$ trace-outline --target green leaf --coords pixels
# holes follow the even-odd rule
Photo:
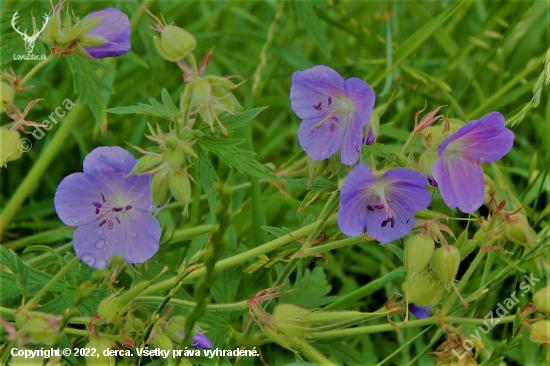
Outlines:
[[[283,180],[272,172],[272,171],[265,167],[255,160],[255,153],[247,150],[241,149],[235,146],[244,142],[244,140],[240,139],[221,138],[216,136],[204,136],[198,140],[198,143],[219,157],[227,165],[236,169],[241,172],[247,173],[258,178],[279,181]]]
[[[257,115],[269,107],[260,107],[241,113],[232,115],[230,114],[226,114],[220,117],[222,123],[229,132],[237,128],[243,127],[247,125],[247,123],[254,119]],[[199,128],[204,132],[211,131],[211,128],[208,124],[204,123]],[[217,123],[214,127],[214,132],[221,133],[221,129]]]
[[[387,68],[385,65],[376,67],[365,79],[373,88],[385,79],[387,75],[393,71],[397,67],[409,56],[422,45],[433,34],[442,26],[446,23],[451,16],[462,6],[467,2],[465,1],[458,1],[434,18],[408,37],[393,53],[393,63],[391,67]]]
[[[212,215],[215,213],[215,209],[217,196],[214,187],[215,181],[219,179],[215,170],[210,161],[206,155],[204,151],[200,146],[196,146],[196,150],[198,154],[198,159],[195,160],[195,177],[197,182],[207,195],[210,211]]]
[[[301,27],[307,29],[308,34],[312,35],[320,50],[324,53],[327,58],[331,59],[331,54],[328,40],[325,34],[325,29],[324,24],[318,16],[314,8],[314,2],[307,2],[303,1],[294,3],[298,11],[299,20]]]
[[[293,231],[292,229],[284,228],[279,228],[267,226],[262,226],[261,229],[275,236],[276,237],[281,237],[287,234],[288,233]]]
[[[73,74],[74,91],[79,94],[79,98],[86,103],[94,116],[97,125],[102,131],[103,125],[102,111],[107,107],[102,93],[107,93],[114,94],[113,89],[104,82],[95,72],[94,67],[99,68],[105,68],[105,66],[98,61],[87,60],[75,54],[65,57]]]
[[[316,267],[311,271],[306,268],[304,275],[293,287],[296,290],[280,297],[280,302],[289,303],[304,307],[310,309],[316,308],[326,303],[325,296],[330,292],[331,288],[327,281],[325,273],[321,267]]]
[[[326,179],[321,177],[316,177],[312,182],[310,188],[311,190],[320,189],[334,190],[338,188],[337,184]],[[307,186],[308,179],[296,179],[294,180],[289,180],[285,182],[288,185],[292,185],[301,187],[306,188]]]
[[[162,90],[161,95],[164,105],[160,103],[153,98],[149,98],[150,105],[143,103],[139,103],[135,106],[118,107],[107,109],[106,112],[114,114],[143,114],[170,119],[173,119],[179,112],[178,108],[174,104],[165,88]]]

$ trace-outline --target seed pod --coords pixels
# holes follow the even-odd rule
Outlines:
[[[506,221],[503,222],[504,230],[507,236],[518,241],[522,243],[526,243],[534,241],[536,235],[530,225],[526,217],[523,214],[519,213],[509,217]]]
[[[533,298],[533,302],[537,305],[537,310],[539,310],[543,312],[550,312],[550,286],[548,286],[536,292]]]
[[[542,320],[532,324],[530,339],[533,342],[542,344],[549,348],[550,344],[550,321],[546,320]]]
[[[4,113],[6,111],[7,107],[11,105],[13,101],[15,93],[15,91],[13,87],[10,82],[9,84],[3,81],[0,81],[0,113]]]
[[[160,39],[154,36],[154,42],[157,49],[163,57],[170,61],[176,61],[183,60],[189,53],[193,51],[196,46],[196,40],[194,36],[186,30],[174,25],[167,25],[162,29]]]
[[[451,289],[458,271],[460,263],[460,253],[457,247],[451,245],[451,246],[436,249],[433,255],[432,262],[432,267],[434,270],[437,277],[444,283],[447,290]]]
[[[291,304],[278,304],[274,311],[272,322],[277,331],[285,335],[292,336],[301,336],[305,334],[309,331],[309,328],[304,317],[310,314],[310,310]]]
[[[431,259],[434,252],[435,244],[432,239],[422,235],[414,235],[408,239],[405,245],[405,265],[408,275],[414,277],[426,269]]]

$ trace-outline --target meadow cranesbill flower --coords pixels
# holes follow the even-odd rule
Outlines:
[[[126,177],[133,169],[137,161],[127,150],[116,147],[97,147],[84,158],[83,173],[74,173],[64,178],[57,188],[54,199],[55,209],[61,221],[69,226],[77,226],[73,236],[73,244],[76,255],[89,266],[99,269],[104,269],[114,255],[120,254],[127,263],[143,263],[154,255],[158,250],[161,230],[158,220],[150,213],[153,206],[150,198],[151,186],[149,175]]]
[[[388,171],[379,180],[374,176],[364,162],[360,162],[357,166],[350,171],[341,187],[340,196],[341,207],[338,213],[338,226],[345,235],[353,237],[364,234],[365,226],[369,235],[382,243],[389,243],[406,235],[414,228],[415,218],[414,211],[422,210],[428,207],[431,201],[431,195],[426,188],[428,181],[421,173],[408,169],[400,168]]]
[[[439,156],[432,167],[432,175],[436,182],[446,205],[452,209],[458,208],[465,213],[473,213],[481,207],[484,201],[484,181],[483,172],[480,163],[490,163],[498,160],[507,154],[513,145],[514,135],[512,131],[505,128],[505,120],[502,114],[498,112],[491,112],[478,120],[474,120],[459,128],[454,134],[442,141],[438,148]]]
[[[326,66],[320,65],[303,71],[296,71],[292,76],[292,84],[290,92],[291,106],[293,111],[302,121],[298,130],[298,137],[300,145],[311,159],[318,161],[330,158],[341,148],[341,162],[346,165],[354,165],[359,159],[362,147],[365,141],[363,129],[370,121],[375,101],[375,95],[373,90],[367,83],[357,78],[350,78],[345,80],[334,70]],[[371,144],[375,136],[368,136]]]
[[[129,52],[131,48],[130,37],[131,26],[128,16],[115,8],[107,8],[102,10],[93,12],[87,15],[84,19],[97,18],[102,18],[101,22],[85,35],[102,39],[108,42],[100,46],[92,47],[84,47],[85,51],[91,56],[95,58],[113,57],[123,55]]]

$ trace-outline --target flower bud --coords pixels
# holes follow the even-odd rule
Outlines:
[[[407,167],[409,163],[409,161],[407,157],[403,154],[399,153],[395,153],[395,160],[398,166],[401,167]]]
[[[200,79],[192,84],[193,86],[193,93],[194,101],[200,106],[206,106],[210,105],[212,93],[211,86],[208,80],[204,79]]]
[[[431,259],[434,252],[435,244],[432,239],[422,235],[414,235],[408,239],[405,245],[405,265],[408,275],[414,277],[426,269]]]
[[[107,297],[100,302],[98,306],[98,315],[102,317],[106,322],[111,323],[117,322],[121,319],[123,314],[120,314],[119,310],[120,308],[118,295],[118,292]]]
[[[425,306],[432,303],[434,293],[438,290],[437,282],[433,280],[431,271],[425,271],[414,279],[408,279],[403,283],[402,287],[405,294],[406,299],[407,303],[414,303],[419,306]]]
[[[192,190],[190,182],[188,176],[182,173],[176,172],[168,177],[170,191],[176,200],[185,206],[187,206],[191,200],[192,196]]]
[[[508,217],[508,218],[503,224],[505,232],[508,238],[514,239],[522,243],[533,242],[536,235],[531,227],[528,222],[527,218],[523,214],[519,213]]]
[[[159,166],[162,162],[162,157],[158,155],[146,155],[141,158],[138,161],[134,167],[132,171],[132,174],[139,174],[146,173],[154,169]]]
[[[173,344],[169,337],[165,334],[159,334],[155,337],[154,342],[155,349],[156,348],[160,348],[160,349],[165,351],[169,351],[168,356],[168,358],[171,358],[173,349]]]
[[[430,134],[432,135],[432,147],[437,148],[443,141],[446,138],[451,134],[455,133],[461,126],[462,128],[463,123],[455,119],[448,119],[449,125],[449,131],[444,132],[445,128],[445,124],[432,125],[424,129],[424,135],[426,136]]]
[[[57,11],[54,7],[53,14],[49,19],[46,26],[44,30],[40,36],[41,40],[46,43],[53,43],[59,40],[61,36],[62,30],[62,22],[61,18],[60,11]]]
[[[533,298],[533,302],[537,305],[537,310],[539,310],[543,312],[550,312],[550,286],[548,286],[536,292]]]
[[[542,344],[547,347],[550,347],[550,321],[546,320],[542,320],[532,324],[530,339],[533,342]]]
[[[327,169],[328,162],[327,160],[315,161],[310,158],[307,159],[308,170],[310,178],[310,182],[316,178],[322,176],[325,172],[326,167]]]
[[[300,345],[300,341],[301,337],[295,336],[290,336],[283,334],[279,333],[267,326],[264,326],[263,329],[264,334],[273,342],[278,344],[283,347],[291,351],[295,352],[295,348]]]
[[[59,340],[60,334],[59,337],[55,329],[55,324],[53,323],[54,319],[46,319],[45,317],[33,315],[29,321],[21,328],[28,333],[30,337],[35,344],[40,344],[53,345]]]
[[[44,365],[45,359],[45,358],[41,356],[29,357],[25,357],[24,355],[20,356],[16,355],[17,356],[11,356],[11,358],[9,364],[11,366],[39,366]],[[22,348],[19,350],[23,351],[26,349]]]
[[[277,331],[288,336],[301,336],[305,334],[309,331],[309,328],[304,317],[310,314],[310,310],[291,304],[278,304],[274,311],[272,322]]]
[[[180,150],[170,150],[166,152],[166,160],[168,164],[173,171],[180,169],[185,159],[184,153]]]
[[[493,180],[486,174],[484,174],[484,203],[488,203],[494,195],[495,193],[495,185]]]
[[[116,366],[116,360],[114,356],[106,356],[102,353],[108,349],[113,349],[117,346],[113,341],[106,339],[96,338],[92,337],[90,342],[84,347],[87,349],[95,349],[95,353],[91,352],[85,356],[86,361],[88,366]]]
[[[6,111],[7,107],[11,105],[13,101],[15,93],[15,91],[11,83],[3,82],[5,81],[0,81],[0,113],[4,113]]]
[[[81,21],[82,25],[79,31],[82,36],[77,38],[83,43],[79,44],[78,49],[82,49],[89,55],[94,58],[114,57],[126,54],[131,51],[131,44],[130,40],[131,26],[130,20],[126,14],[115,8],[108,8],[90,13]]]
[[[168,173],[165,171],[161,171],[153,174],[151,183],[152,187],[152,192],[151,197],[152,201],[155,206],[162,206],[170,199],[170,195],[168,177]]]
[[[171,340],[179,345],[184,338],[182,335],[185,329],[185,317],[181,316],[174,316],[170,321],[166,330],[166,333]]]
[[[437,159],[438,155],[434,152],[426,151],[420,157],[418,164],[418,168],[421,173],[426,176],[432,186],[438,186],[432,176],[431,170],[433,165]]]
[[[176,61],[183,60],[196,46],[196,39],[191,33],[179,27],[172,25],[166,25],[161,31],[160,40],[158,37],[154,37],[154,42],[157,49],[163,57],[170,61]]]
[[[457,274],[461,259],[459,249],[453,245],[436,249],[433,255],[432,262],[432,267],[439,280],[443,282],[448,291],[450,290],[454,283],[455,278]]]
[[[15,131],[11,131],[4,129],[0,128],[0,167],[5,166],[7,162],[11,161],[16,160],[23,154],[20,148],[19,149],[20,137],[19,132]]]
[[[380,121],[378,114],[374,111],[373,110],[369,123],[364,127],[364,131],[363,135],[365,140],[365,144],[368,145],[372,145],[374,142],[379,133]]]

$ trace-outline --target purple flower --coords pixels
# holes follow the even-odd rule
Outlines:
[[[421,173],[409,169],[399,168],[386,172],[379,180],[375,177],[363,161],[349,172],[341,188],[340,195],[341,208],[338,213],[338,224],[341,231],[346,235],[352,237],[364,234],[365,225],[369,235],[382,243],[389,243],[406,235],[414,228],[415,218],[414,211],[422,210],[428,207],[431,201],[431,195],[426,188],[428,181]]]
[[[206,335],[196,328],[199,333],[195,334],[193,337],[192,342],[192,346],[199,349],[209,349],[213,348],[213,346],[211,342]],[[182,338],[185,337],[185,333],[181,332],[177,332],[177,334],[181,336]]]
[[[484,201],[484,181],[481,163],[490,163],[500,159],[509,152],[513,144],[514,136],[513,132],[505,127],[505,120],[502,114],[497,112],[492,112],[478,120],[474,120],[461,127],[457,132],[444,140],[438,148],[439,156],[432,167],[432,174],[438,186],[445,203],[451,209],[459,208],[463,213],[473,213],[481,207]]]
[[[89,47],[85,48],[86,52],[91,56],[95,58],[113,57],[123,55],[129,52],[131,48],[130,37],[131,26],[128,16],[115,8],[108,8],[88,14],[85,19],[92,18],[103,18],[103,20],[86,35],[99,38],[108,41],[108,43],[95,47]]]
[[[415,317],[419,319],[423,319],[429,317],[431,312],[431,305],[421,306],[419,306],[413,303],[408,303],[409,310]]]
[[[149,175],[124,177],[130,173],[137,161],[127,150],[116,147],[98,147],[87,155],[83,163],[83,173],[74,173],[64,178],[58,186],[54,199],[55,209],[61,221],[69,226],[77,226],[73,236],[73,245],[76,255],[89,266],[99,269],[104,269],[114,255],[120,254],[127,263],[144,263],[158,251],[161,232],[160,222],[149,212],[153,206],[150,198],[151,186]]]
[[[292,76],[292,86],[290,91],[291,107],[295,114],[302,120],[298,132],[298,138],[301,146],[309,157],[317,162],[332,157],[341,147],[341,162],[346,165],[353,165],[358,161],[364,141],[363,128],[369,123],[375,102],[375,95],[373,89],[365,82],[357,78],[350,78],[345,80],[334,70],[326,66],[319,65],[304,71],[296,71]]]

